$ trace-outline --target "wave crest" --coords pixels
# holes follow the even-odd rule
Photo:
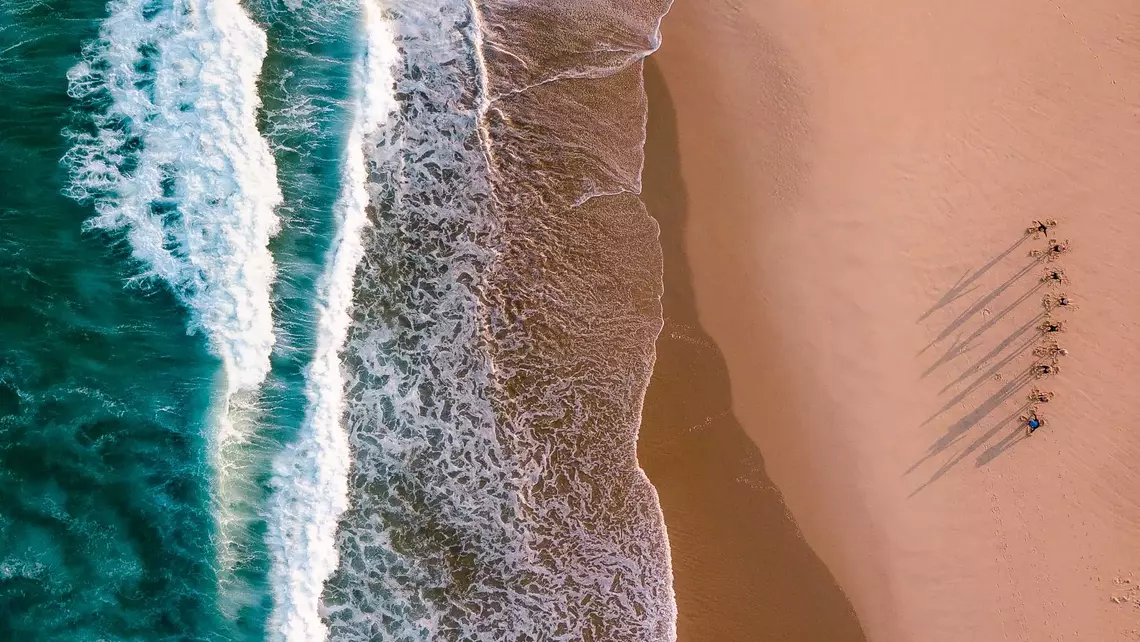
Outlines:
[[[306,373],[307,414],[297,438],[275,461],[274,496],[270,504],[269,539],[274,568],[273,585],[275,607],[269,629],[273,638],[293,642],[324,640],[328,636],[319,609],[324,583],[338,567],[339,557],[335,539],[338,519],[348,507],[348,476],[351,459],[347,435],[342,424],[345,411],[344,393],[345,381],[339,356],[348,335],[356,269],[364,254],[361,235],[368,223],[369,192],[365,150],[396,105],[392,96],[392,66],[397,57],[394,39],[378,7],[365,0],[362,14],[367,40],[354,74],[355,116],[347,142],[348,152],[342,177],[343,190],[334,210],[337,230],[319,288],[317,345],[314,358]]]
[[[108,4],[110,15],[101,26],[99,39],[84,48],[83,60],[68,72],[69,95],[78,101],[86,117],[67,133],[73,145],[64,159],[71,169],[70,197],[94,203],[96,215],[85,223],[88,229],[124,232],[133,257],[144,267],[137,280],[160,280],[170,286],[193,312],[190,331],[203,331],[224,365],[229,393],[255,389],[268,375],[274,339],[269,295],[275,271],[268,245],[280,226],[274,209],[281,203],[273,156],[257,128],[257,81],[267,47],[265,36],[234,0],[185,0],[163,9],[146,0],[114,0]]]

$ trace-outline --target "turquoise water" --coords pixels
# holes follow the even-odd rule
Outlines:
[[[205,329],[194,328],[194,308],[162,279],[137,279],[144,270],[121,231],[83,230],[94,214],[92,202],[68,199],[69,169],[61,160],[72,146],[62,131],[89,128],[86,108],[68,96],[68,72],[82,59],[81,48],[96,39],[109,11],[103,2],[6,2],[0,8],[0,127],[0,307],[0,639],[70,640],[263,639],[271,602],[262,504],[269,493],[270,459],[292,436],[305,410],[304,371],[313,347],[313,293],[329,244],[332,204],[337,196],[349,67],[355,53],[352,12],[342,11],[319,23],[267,3],[251,12],[269,34],[269,51],[260,81],[263,104],[257,118],[276,159],[283,201],[278,211],[283,223],[270,248],[278,262],[272,295],[276,337],[270,371],[251,403],[258,408],[256,434],[240,446],[239,499],[219,498],[211,457],[218,382],[224,368]],[[239,525],[222,560],[215,517],[218,502],[228,503]]]
[[[92,38],[105,11],[99,2],[67,2],[66,12],[45,3],[7,2],[0,6],[0,156],[0,325],[0,639],[57,640],[170,640],[231,638],[230,626],[214,609],[216,584],[210,555],[212,531],[205,432],[210,386],[220,364],[207,350],[202,337],[186,335],[186,312],[168,291],[153,286],[123,287],[133,270],[122,243],[99,233],[82,233],[81,224],[91,211],[62,195],[68,176],[60,161],[68,146],[60,132],[68,123],[72,102],[67,95],[67,70],[76,62],[81,43]]]

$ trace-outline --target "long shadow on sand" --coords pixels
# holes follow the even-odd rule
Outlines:
[[[940,390],[943,395],[973,377],[921,425],[926,426],[956,407],[985,384],[998,378],[1001,371],[1039,343],[1041,337],[1035,326],[1043,319],[1044,313],[1039,311],[966,368]],[[924,464],[953,447],[960,446],[968,440],[970,431],[1000,409],[1010,399],[1019,396],[1034,379],[1028,366],[1011,379],[1004,382],[1000,388],[948,426],[943,433],[905,473],[910,474]],[[942,463],[925,482],[911,493],[912,497],[939,479],[966,458],[980,449],[1004,429],[1009,432],[1000,441],[989,446],[976,460],[976,466],[982,466],[1019,441],[1019,415],[1029,407],[1029,401],[1024,401]],[[1025,303],[1042,291],[1043,283],[1037,282],[964,338],[959,335],[945,352],[921,376],[926,377],[963,354],[974,349],[982,336],[1004,318],[1019,311]],[[974,302],[963,312],[955,317],[919,355],[946,338],[1027,276],[1041,261],[1033,261],[1018,268],[1015,273],[994,289]],[[950,290],[923,318],[968,293],[965,288],[1024,243],[1027,237],[1023,237]]]
[[[939,342],[947,338],[956,330],[966,323],[970,318],[986,309],[987,306],[1041,263],[1033,261],[1023,267],[1016,273],[992,291],[978,300],[960,314],[929,343],[919,354],[924,353]]]
[[[923,321],[935,312],[952,303],[958,299],[976,289],[975,282],[1030,238],[1026,235],[1021,238],[996,256],[983,266],[968,276],[964,274],[955,285],[948,290],[932,307],[919,317],[918,322]]]
[[[943,436],[930,446],[926,454],[908,469],[908,473],[912,472],[922,464],[955,445],[964,438],[969,431],[1009,399],[1019,394],[1032,379],[1027,369],[1008,382],[1000,389],[947,428]],[[997,431],[1010,424],[1030,403],[1025,402],[1009,415],[1003,418],[988,431],[978,438],[968,447],[958,453],[938,468],[928,481],[910,494],[913,496],[942,476],[969,454],[989,440]]]
[[[988,464],[1002,454],[1015,446],[1023,440],[1029,437],[1024,430],[1009,431],[1002,439],[986,448],[975,460],[975,467],[980,468]]]
[[[826,567],[802,537],[765,470],[762,456],[733,414],[728,371],[721,352],[700,325],[682,239],[688,216],[686,191],[680,171],[675,116],[670,93],[652,57],[644,68],[649,110],[643,201],[660,226],[664,259],[664,328],[657,343],[657,359],[646,397],[638,448],[640,463],[658,490],[669,533],[678,610],[678,632],[681,642],[752,642],[763,640],[798,642],[853,642],[866,640],[851,606]]]
[[[1019,439],[1016,438],[1024,435],[1019,423],[1019,415],[1029,407],[1029,402],[1025,402],[997,421],[985,432],[979,436],[944,463],[932,474],[929,480],[910,493],[911,498],[927,487],[935,482],[968,456],[983,446],[998,433],[1004,430],[1008,433],[1000,442],[987,449],[978,459],[977,466],[983,465],[983,458],[986,464]],[[993,408],[1015,394],[1018,390],[1012,390],[1000,393],[991,398],[997,400],[991,403]],[[1020,388],[1029,382],[1028,376],[1016,386]]]
[[[1011,312],[1035,294],[1041,291],[1043,285],[1038,283],[1013,302],[997,313],[990,316],[989,320],[965,338],[956,337],[954,342],[941,357],[923,372],[922,377],[927,377],[940,367],[974,348],[978,339],[987,331],[1007,316]],[[983,362],[994,355],[990,354],[982,358]],[[1034,319],[1039,319],[1044,315],[1040,315]]]
[[[1021,326],[980,359],[976,365],[970,366],[953,381],[945,386],[940,392],[944,394],[952,387],[979,372],[986,364],[1020,338],[1028,336],[1022,340],[1001,359],[991,365],[945,404],[922,425],[927,424],[962,401],[971,393],[999,373],[1003,368],[1038,342],[1039,336],[1034,327],[1044,315],[1040,314]]]

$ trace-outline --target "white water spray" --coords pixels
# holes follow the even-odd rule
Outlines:
[[[314,358],[307,372],[306,398],[309,406],[298,438],[275,460],[274,497],[270,506],[269,537],[273,566],[271,580],[275,604],[269,627],[270,635],[286,642],[309,642],[326,639],[328,633],[320,617],[320,600],[325,582],[336,569],[339,561],[335,538],[338,519],[348,506],[347,480],[351,458],[344,422],[344,379],[340,357],[349,330],[355,270],[363,255],[361,232],[367,224],[368,201],[366,145],[375,145],[375,135],[394,108],[392,66],[399,56],[390,29],[379,8],[370,0],[363,0],[362,19],[365,43],[354,73],[355,117],[348,139],[342,191],[334,210],[337,228],[319,290],[317,343]]]
[[[97,39],[85,47],[83,60],[68,72],[69,92],[91,116],[91,126],[68,131],[73,144],[65,159],[72,169],[71,197],[94,202],[96,215],[85,223],[88,229],[123,233],[141,272],[134,281],[165,283],[190,310],[188,331],[204,333],[211,351],[221,359],[222,370],[210,437],[215,476],[213,490],[218,537],[217,556],[222,609],[232,613],[250,599],[234,572],[249,554],[249,524],[259,492],[250,474],[250,443],[260,422],[257,395],[268,374],[274,339],[270,298],[275,269],[268,245],[279,228],[276,209],[282,200],[273,156],[257,128],[258,80],[267,50],[266,36],[234,0],[176,0],[168,7],[144,0],[112,0]]]

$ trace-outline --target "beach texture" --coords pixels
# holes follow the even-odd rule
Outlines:
[[[0,8],[0,269],[0,639],[89,642],[110,640],[624,642],[1135,640],[1139,637],[1137,435],[1128,421],[1138,393],[1136,217],[1140,9],[1116,0],[819,3],[785,0],[4,0]]]
[[[705,353],[724,355],[729,390],[702,383],[687,419],[691,432],[732,445],[735,420],[759,450],[753,470],[766,471],[824,569],[802,548],[780,558],[811,586],[820,612],[842,627],[844,603],[828,583],[828,569],[853,606],[867,639],[878,641],[1047,640],[1132,640],[1140,636],[1136,550],[1140,543],[1139,438],[1128,421],[1138,399],[1136,197],[1140,155],[1139,6],[1124,2],[875,2],[835,5],[774,0],[676,2],[663,24],[663,46],[653,57],[664,89],[650,100],[651,153],[675,154],[681,188],[646,169],[644,200],[684,208],[681,249],[696,308],[692,318],[670,317],[668,224],[661,219],[666,261],[665,324],[642,432],[642,461],[661,494],[673,552],[681,639],[763,639],[761,630],[721,638],[684,627],[718,606],[686,583],[686,561],[702,556],[701,547],[756,555],[773,541],[795,541],[785,526],[767,528],[767,537],[734,526],[733,534],[751,545],[710,544],[688,534],[759,505],[748,473],[714,486],[750,449],[739,441],[694,468],[654,467],[654,454],[688,443],[682,433],[651,443],[669,424],[654,394],[672,344],[701,342]],[[1055,376],[1032,378],[1044,315],[1043,296],[1063,292],[1080,306],[1048,313],[1066,326],[1055,338],[1067,351]],[[738,616],[779,621],[782,613],[764,613],[767,587],[740,581],[725,569],[723,593],[740,592]],[[1049,236],[1070,241],[1069,250],[1052,263],[1028,255],[1048,242],[1024,233],[1033,220],[1058,219]],[[671,111],[677,150],[652,150],[654,110]],[[1032,409],[1028,394],[1034,386],[1056,395],[1037,409],[1046,423],[1029,438],[1019,415]],[[1039,279],[1048,268],[1063,268],[1069,282],[1055,287]],[[772,639],[834,639],[801,631]],[[704,502],[679,498],[708,489]]]
[[[642,430],[639,439],[639,460],[659,491],[672,549],[673,583],[678,604],[677,639],[748,642],[762,632],[765,640],[863,640],[854,611],[826,567],[803,538],[766,471],[762,454],[743,429],[733,410],[733,399],[724,356],[701,326],[683,236],[698,212],[690,211],[677,148],[676,113],[655,56],[646,61],[645,84],[650,104],[647,134],[643,200],[659,226],[664,261],[663,328],[658,340],[653,375],[646,397]]]

